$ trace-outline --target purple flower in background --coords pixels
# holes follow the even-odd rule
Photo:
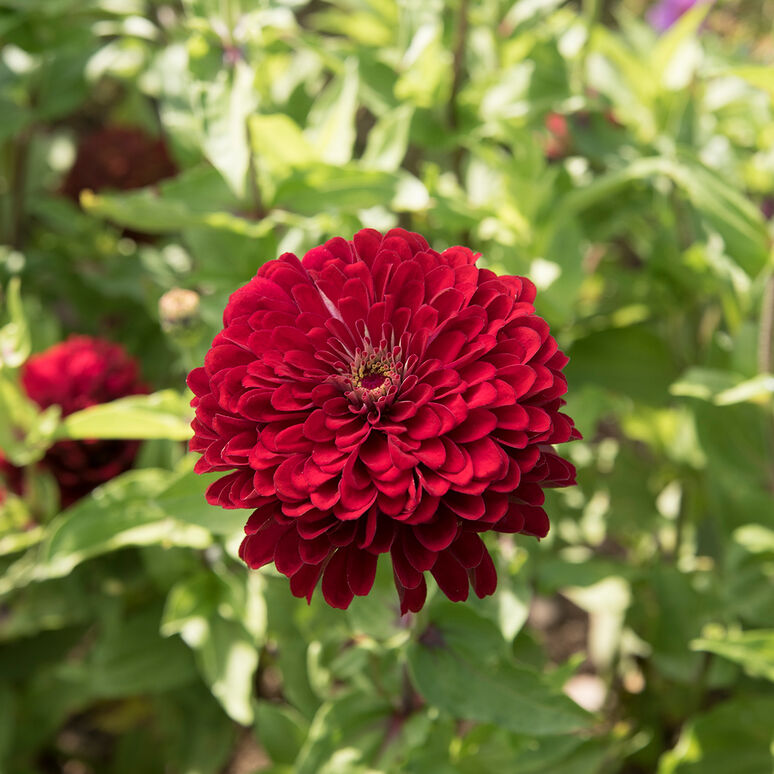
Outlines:
[[[686,13],[697,4],[712,2],[712,0],[660,0],[649,8],[647,15],[648,21],[653,28],[660,32],[664,32],[679,20],[680,17]]]

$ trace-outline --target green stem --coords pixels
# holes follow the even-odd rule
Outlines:
[[[465,53],[469,20],[469,0],[460,0],[459,12],[453,56],[453,75],[450,95],[447,110],[447,121],[451,131],[456,132],[459,127],[459,115],[458,96],[465,74]],[[457,144],[453,155],[452,164],[456,175],[461,181],[462,154],[464,150]]]
[[[758,353],[758,367],[759,373],[771,373],[773,364],[772,357],[772,347],[774,343],[774,274],[770,274],[764,287],[759,324]]]
[[[13,144],[9,170],[10,198],[10,219],[9,240],[12,247],[18,250],[22,250],[24,239],[24,226],[27,164],[31,135],[31,131],[27,129],[22,131]]]

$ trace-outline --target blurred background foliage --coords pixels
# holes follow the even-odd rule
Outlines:
[[[0,273],[4,303],[0,334],[0,449],[25,472],[23,495],[9,493],[0,509],[0,770],[11,773],[364,774],[368,772],[574,774],[763,774],[771,771],[774,706],[774,463],[772,217],[774,210],[774,3],[770,0],[700,3],[663,33],[649,27],[645,0],[573,3],[555,0],[0,0]],[[529,275],[539,287],[538,308],[569,355],[569,411],[586,438],[566,448],[579,471],[579,487],[550,496],[551,532],[546,541],[493,539],[501,583],[495,597],[456,606],[434,596],[413,622],[401,618],[383,565],[374,592],[343,612],[293,599],[274,570],[248,573],[235,556],[245,513],[208,507],[184,446],[190,418],[183,378],[208,347],[229,293],[282,251],[302,252],[331,236],[397,225],[422,232],[435,248],[468,243],[497,271]],[[60,418],[25,401],[17,377],[24,359],[76,331],[118,340],[141,361],[144,380],[157,392]],[[60,513],[55,485],[35,464],[56,438],[143,438],[136,467]],[[110,146],[110,132],[130,128],[147,140]],[[90,167],[118,169],[107,189]],[[164,295],[177,287],[197,292],[181,299]]]

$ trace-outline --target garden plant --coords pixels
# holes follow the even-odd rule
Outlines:
[[[764,0],[0,0],[0,774],[772,774],[774,754],[774,1]]]

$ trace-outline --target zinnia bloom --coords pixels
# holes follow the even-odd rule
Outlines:
[[[64,416],[97,404],[108,402],[121,397],[147,392],[146,387],[141,383],[137,364],[119,345],[99,339],[83,336],[72,337],[29,359],[22,369],[22,384],[29,398],[43,409],[56,405],[60,406]],[[56,443],[48,450],[42,462],[56,478],[60,488],[62,504],[67,506],[101,484],[130,468],[139,447],[138,442],[117,440],[64,440]]]
[[[129,190],[147,186],[176,174],[177,168],[170,156],[166,145],[162,138],[154,138],[139,128],[108,126],[87,135],[79,142],[75,161],[62,185],[61,192],[77,201],[82,190],[87,189],[97,192],[103,190]]]
[[[290,252],[263,265],[251,281],[232,295],[224,313],[224,328],[215,338],[203,365],[188,376],[196,412],[192,450],[202,453],[195,470],[228,472],[208,488],[208,501],[226,508],[253,508],[239,554],[253,569],[272,562],[289,578],[292,594],[309,599],[321,576],[324,599],[333,607],[346,608],[355,595],[366,595],[373,585],[378,555],[390,552],[402,612],[420,610],[426,597],[425,570],[451,600],[465,600],[471,587],[480,598],[496,588],[495,565],[478,533],[489,531],[545,536],[550,525],[543,507],[543,487],[574,484],[574,468],[549,446],[579,437],[571,420],[560,412],[567,383],[561,372],[567,361],[532,305],[536,289],[529,280],[475,267],[478,256],[465,246],[435,252],[421,236],[396,228],[384,235],[374,230],[359,231],[351,242],[337,237],[308,252],[301,261]]]

